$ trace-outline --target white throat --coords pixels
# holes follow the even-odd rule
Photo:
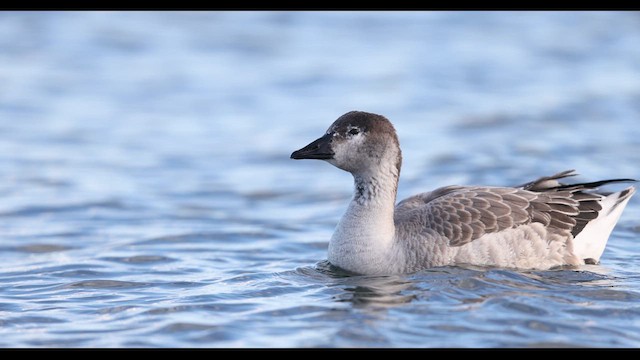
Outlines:
[[[396,257],[400,254],[395,242],[394,212],[399,172],[394,155],[394,159],[384,159],[378,168],[359,174],[354,174],[354,195],[345,213],[339,222],[330,241],[328,256],[330,263],[350,271],[369,274],[394,272],[392,267],[405,263]]]

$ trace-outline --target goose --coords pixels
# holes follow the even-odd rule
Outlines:
[[[382,115],[359,111],[351,111],[339,117],[321,137],[291,154],[291,159],[312,159],[323,160],[353,175],[354,183],[353,195],[329,242],[328,261],[333,265],[356,274],[379,275],[411,273],[427,268],[445,266],[473,266],[539,270],[598,263],[611,233],[636,188],[632,187],[613,193],[600,193],[595,190],[606,184],[636,181],[632,179],[615,179],[584,183],[564,184],[558,180],[577,175],[574,170],[565,171],[513,187],[475,186],[447,186],[409,197],[395,204],[402,160],[398,138],[392,123]]]

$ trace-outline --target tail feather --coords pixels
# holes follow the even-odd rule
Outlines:
[[[635,192],[635,187],[630,187],[619,192],[613,193],[605,197],[599,202],[602,208],[598,213],[597,217],[587,223],[582,230],[578,233],[573,242],[573,247],[575,255],[582,259],[587,263],[598,263],[601,256],[605,248],[609,237],[613,229],[617,223],[626,205],[631,197]]]
[[[549,176],[540,178],[519,186],[525,190],[544,193],[551,192],[568,192],[571,199],[578,202],[579,213],[573,217],[576,223],[572,230],[573,240],[573,253],[587,263],[598,263],[612,231],[619,219],[628,201],[635,192],[635,188],[631,187],[615,193],[594,191],[601,186],[615,183],[636,182],[637,180],[625,178],[604,180],[592,182],[564,184],[558,180],[577,175],[576,170],[568,170]]]
[[[558,180],[578,175],[574,170],[567,170],[550,176],[542,177],[528,183],[518,186],[525,190],[544,193],[553,192],[566,192],[570,193],[569,198],[573,201],[577,201],[579,213],[573,217],[576,223],[572,230],[572,235],[576,238],[585,229],[586,225],[598,218],[602,213],[604,199],[615,194],[604,192],[593,191],[601,186],[615,183],[632,182],[636,182],[637,180],[626,178],[604,180],[592,182],[565,184],[559,182]],[[630,189],[623,190],[614,197],[620,202],[624,201],[631,191]],[[607,214],[617,207],[617,204],[607,208],[604,214]]]

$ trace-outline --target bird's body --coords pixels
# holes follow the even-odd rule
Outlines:
[[[385,117],[375,114],[353,111],[344,115],[334,122],[324,136],[292,154],[293,159],[321,159],[353,174],[355,186],[354,195],[345,213],[339,222],[329,244],[328,259],[332,264],[355,273],[368,274],[408,273],[431,267],[450,265],[471,265],[504,267],[522,269],[547,269],[558,266],[597,263],[604,250],[608,238],[635,189],[631,187],[619,192],[606,195],[593,192],[596,187],[614,182],[634,181],[629,179],[606,180],[592,183],[563,185],[557,180],[576,174],[570,170],[516,187],[450,186],[413,196],[395,204],[402,157],[395,129]]]

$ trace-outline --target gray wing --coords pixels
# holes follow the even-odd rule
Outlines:
[[[520,188],[482,187],[469,187],[451,186],[438,189],[430,193],[420,194],[400,202],[396,208],[396,222],[408,221],[421,224],[448,239],[451,246],[462,246],[486,234],[493,233],[537,221],[558,232],[570,232],[576,225],[575,216],[580,213],[578,200],[572,199],[570,191],[557,191],[546,193],[538,193]]]
[[[588,222],[596,218],[602,209],[599,202],[605,195],[589,191],[610,183],[636,181],[632,179],[612,179],[588,183],[562,184],[557,180],[576,175],[572,169],[547,177],[542,177],[534,181],[513,188],[503,187],[476,187],[450,186],[441,188],[429,193],[424,193],[405,199],[397,205],[394,219],[397,225],[404,222],[422,225],[449,239],[451,246],[460,246],[479,238],[485,234],[492,233],[534,222],[543,224],[551,231],[558,233],[571,233],[574,237],[581,232]]]

